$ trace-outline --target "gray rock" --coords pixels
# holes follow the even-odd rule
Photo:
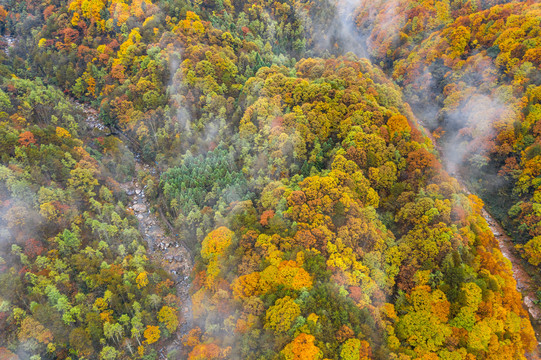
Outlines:
[[[138,212],[142,213],[147,211],[147,209],[146,205],[142,204],[136,204],[133,206],[133,210],[136,212]]]

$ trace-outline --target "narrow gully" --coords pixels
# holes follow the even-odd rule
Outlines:
[[[174,349],[180,352],[179,356],[187,355],[181,340],[190,331],[192,318],[191,300],[189,292],[190,284],[189,277],[193,267],[193,263],[190,251],[172,235],[167,230],[166,226],[157,215],[159,211],[151,212],[152,207],[145,192],[145,187],[138,181],[137,174],[141,171],[146,171],[156,175],[157,170],[142,162],[139,155],[130,150],[134,156],[136,163],[135,175],[133,179],[120,185],[130,199],[127,210],[132,212],[138,220],[138,226],[143,239],[148,245],[148,253],[153,262],[158,264],[168,272],[174,280],[177,295],[181,301],[180,308],[180,324],[177,330],[175,339],[165,348],[161,349],[159,355],[160,359],[167,359],[167,354]],[[106,127],[98,120],[98,112],[90,106],[71,100],[84,113],[86,126],[92,131],[101,135],[107,134]]]
[[[148,246],[148,251],[154,263],[160,264],[174,279],[177,295],[181,301],[180,309],[181,321],[176,338],[167,350],[171,350],[175,349],[181,352],[184,350],[182,343],[182,338],[189,330],[192,317],[189,290],[190,285],[189,278],[193,265],[191,260],[190,253],[187,249],[166,232],[156,213],[151,211],[151,205],[145,193],[145,189],[135,177],[132,181],[122,184],[121,185],[131,199],[131,203],[128,206],[128,210],[133,212],[137,218],[139,223],[139,230]],[[143,171],[148,171],[153,172],[150,166],[143,164],[136,155],[136,173]],[[161,358],[167,358],[167,352],[162,349]]]
[[[524,309],[528,312],[531,323],[535,333],[538,346],[532,353],[526,354],[527,359],[532,360],[541,360],[541,308],[536,302],[536,297],[535,282],[525,269],[524,262],[517,250],[512,240],[507,234],[501,224],[483,207],[482,211],[482,215],[491,231],[498,243],[500,251],[505,258],[510,261],[512,273],[516,283],[516,287],[522,296],[522,302]],[[472,194],[467,185],[467,182],[460,176],[457,164],[452,164],[445,160],[445,154],[432,134],[415,113],[417,123],[427,137],[431,140],[439,154],[440,160],[446,169],[459,183],[463,191],[467,194]]]

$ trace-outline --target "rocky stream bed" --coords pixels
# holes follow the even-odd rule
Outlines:
[[[513,276],[516,282],[516,287],[522,296],[523,307],[528,312],[533,329],[534,329],[538,346],[534,351],[526,355],[527,359],[532,360],[541,360],[541,306],[537,301],[535,281],[526,269],[527,265],[521,257],[512,240],[507,234],[500,223],[488,212],[486,208],[483,208],[482,215],[498,243],[501,253],[511,264]],[[457,164],[446,160],[445,154],[443,150],[430,132],[421,121],[417,120],[418,124],[424,129],[424,134],[429,137],[439,153],[445,168],[459,183],[466,194],[472,194],[467,185],[467,181],[460,175]]]
[[[181,243],[177,240],[172,227],[163,216],[159,216],[160,212],[153,208],[145,193],[145,189],[140,183],[135,175],[132,180],[121,184],[121,188],[125,191],[130,199],[127,210],[133,212],[138,221],[140,233],[148,246],[148,255],[154,263],[158,264],[170,274],[175,284],[177,295],[181,302],[179,318],[180,326],[168,347],[160,350],[159,354],[160,359],[167,359],[167,354],[173,350],[177,350],[178,356],[184,356],[184,347],[182,343],[182,338],[189,331],[192,318],[191,307],[191,299],[189,293],[190,284],[189,278],[193,265],[190,251]],[[74,104],[85,114],[85,123],[89,130],[95,134],[104,135],[107,128],[98,120],[98,112],[91,107],[74,101]],[[141,161],[139,154],[134,153],[136,164],[135,174],[144,171],[157,175],[156,170]]]
[[[181,299],[180,318],[180,326],[177,332],[177,336],[170,348],[174,348],[182,352],[182,343],[181,338],[189,331],[191,319],[191,300],[189,294],[189,289],[190,285],[189,278],[193,265],[189,251],[164,229],[163,222],[167,220],[158,218],[156,212],[153,212],[150,204],[145,194],[145,190],[135,177],[132,181],[125,183],[121,185],[131,199],[131,203],[128,206],[128,210],[133,212],[137,218],[139,223],[139,229],[145,241],[148,245],[148,252],[154,262],[160,264],[174,279],[177,295]],[[148,171],[152,171],[149,166],[138,161],[136,162],[136,173],[143,170]],[[160,355],[164,358],[166,358],[167,349],[162,349]]]

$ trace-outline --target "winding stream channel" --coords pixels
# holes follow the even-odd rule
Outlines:
[[[181,339],[189,331],[191,319],[191,301],[189,293],[189,289],[190,285],[189,278],[193,265],[189,251],[172,236],[165,231],[162,221],[167,221],[157,217],[155,212],[151,212],[151,205],[146,196],[144,187],[135,178],[131,181],[120,185],[131,199],[128,210],[133,212],[137,218],[139,223],[139,229],[145,241],[148,245],[148,251],[151,258],[154,263],[159,264],[171,275],[174,280],[177,294],[181,301],[180,314],[180,325],[175,339],[168,350],[176,349],[182,353],[183,347]],[[142,163],[136,155],[136,173],[143,170],[154,172],[148,165]],[[161,349],[160,354],[160,358],[167,358],[167,351]]]
[[[135,215],[138,220],[140,233],[148,246],[148,254],[154,263],[158,264],[168,272],[174,281],[177,295],[181,301],[179,318],[180,324],[175,336],[168,347],[159,350],[159,359],[167,359],[167,353],[176,349],[178,358],[187,358],[181,338],[188,333],[192,319],[189,276],[193,267],[193,263],[190,251],[174,237],[172,227],[163,216],[158,217],[159,211],[153,211],[152,206],[145,193],[145,189],[137,179],[137,174],[142,170],[159,176],[154,168],[142,162],[139,155],[133,152],[136,163],[135,175],[131,181],[119,185],[131,199],[126,208]],[[73,101],[76,106],[84,113],[86,126],[95,134],[103,135],[107,133],[106,127],[98,120],[98,112],[89,106]]]
[[[506,233],[503,228],[487,210],[483,207],[482,214],[499,245],[500,250],[505,258],[509,260],[512,266],[513,277],[516,281],[516,287],[522,295],[523,307],[528,311],[532,325],[534,329],[538,345],[535,351],[530,354],[527,354],[527,358],[533,360],[541,360],[541,310],[538,304],[536,304],[535,283],[523,266],[524,261],[518,253],[512,240]]]
[[[516,282],[516,287],[522,296],[522,301],[524,309],[528,312],[532,326],[535,332],[536,338],[538,345],[534,351],[526,355],[527,359],[532,360],[541,360],[541,305],[536,303],[537,298],[535,281],[525,269],[525,261],[523,260],[515,247],[515,245],[502,226],[484,207],[482,210],[482,215],[498,243],[501,253],[511,264],[513,276]],[[458,173],[456,164],[452,164],[445,160],[445,154],[440,146],[427,127],[417,117],[417,123],[424,131],[424,135],[430,138],[430,139],[439,153],[441,161],[446,169],[459,183],[466,194],[472,194],[463,178]]]

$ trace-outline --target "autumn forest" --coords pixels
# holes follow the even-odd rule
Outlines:
[[[5,0],[0,2],[0,360],[240,359],[253,360],[410,360],[541,359],[541,138],[541,3],[533,0]]]

